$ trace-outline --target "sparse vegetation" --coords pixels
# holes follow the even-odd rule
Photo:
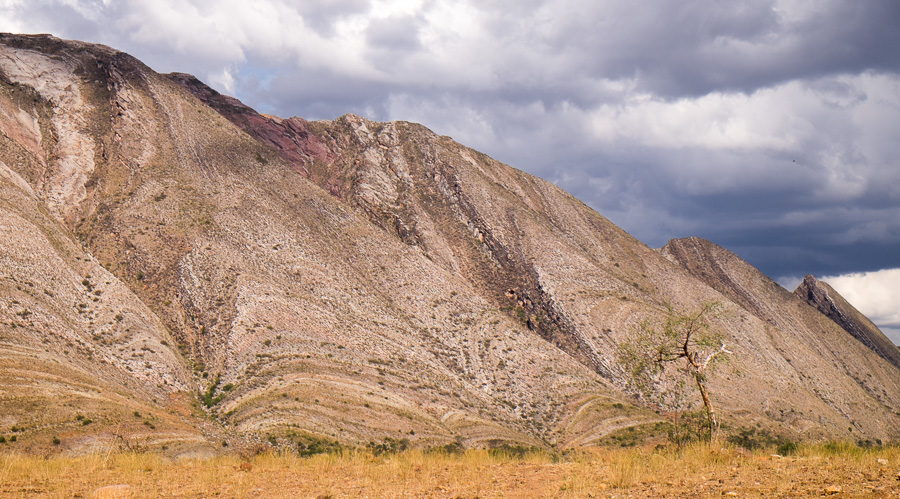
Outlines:
[[[408,449],[410,444],[410,440],[406,438],[400,439],[396,439],[389,437],[385,437],[382,442],[378,443],[374,442],[369,442],[366,447],[370,451],[377,456],[384,454],[394,454]]]
[[[208,408],[211,408],[221,402],[224,397],[224,394],[220,394],[217,396],[214,395],[220,383],[220,375],[217,374],[212,384],[210,384],[206,392],[201,395],[201,400],[204,406]]]
[[[308,457],[321,454],[341,454],[344,450],[344,446],[340,443],[336,441],[309,435],[305,435],[297,438],[296,443],[297,455],[304,457]]]
[[[629,375],[630,386],[646,399],[655,403],[660,409],[672,412],[674,416],[673,438],[678,445],[691,439],[682,437],[680,425],[686,423],[689,428],[691,421],[679,421],[679,415],[690,416],[687,412],[691,405],[687,392],[688,380],[694,383],[704,408],[706,424],[705,438],[710,439],[715,435],[719,425],[714,407],[710,398],[707,385],[707,378],[717,364],[732,352],[727,349],[721,334],[710,330],[709,319],[721,310],[721,303],[709,302],[696,311],[680,314],[669,306],[661,331],[650,321],[642,322],[638,331],[619,347],[619,359]]]
[[[896,491],[896,470],[900,457],[899,448],[862,448],[849,443],[814,446],[801,444],[790,457],[772,457],[772,447],[748,453],[729,446],[701,444],[685,446],[679,450],[625,449],[594,449],[561,455],[537,450],[515,453],[481,450],[410,450],[386,453],[341,448],[316,437],[303,436],[295,451],[265,453],[243,458],[233,454],[202,460],[171,460],[147,453],[106,454],[46,458],[8,454],[0,456],[0,495],[21,495],[25,490],[55,497],[91,497],[98,488],[111,484],[128,484],[133,496],[233,496],[256,495],[265,496],[356,497],[483,497],[487,496],[538,497],[730,497],[819,497],[830,487],[839,486],[845,496],[884,497]]]

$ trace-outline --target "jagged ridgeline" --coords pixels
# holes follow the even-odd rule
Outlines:
[[[618,362],[620,345],[644,325],[662,322],[670,310],[689,312],[714,301],[722,305],[709,323],[734,355],[707,384],[724,428],[759,427],[797,439],[843,438],[894,441],[900,432],[900,370],[870,344],[878,328],[860,339],[726,250],[699,239],[673,241],[661,250],[650,249],[559,188],[409,122],[376,123],[353,115],[319,122],[262,115],[185,74],[159,75],[134,58],[106,47],[42,36],[1,35],[0,54],[0,434],[15,435],[18,448],[84,449],[118,440],[134,447],[196,450],[221,448],[222,441],[262,438],[300,448],[381,442],[419,445],[567,447],[602,443],[630,428],[648,432],[666,415],[628,389],[627,371]]]

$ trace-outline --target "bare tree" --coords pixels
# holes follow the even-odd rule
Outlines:
[[[630,375],[629,383],[644,397],[656,396],[659,405],[674,408],[676,412],[684,406],[683,394],[684,376],[692,380],[696,386],[705,409],[708,428],[712,437],[718,429],[719,424],[714,407],[710,399],[707,383],[708,375],[713,367],[724,355],[733,353],[726,348],[722,335],[711,331],[708,320],[720,312],[721,304],[709,301],[697,311],[679,314],[670,306],[661,330],[649,320],[641,324],[639,331],[621,346],[619,352],[620,361]],[[674,381],[666,380],[672,376],[670,366],[679,374]],[[666,381],[676,389],[665,389]]]

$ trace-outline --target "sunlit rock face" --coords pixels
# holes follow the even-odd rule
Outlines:
[[[862,314],[829,285],[808,274],[793,293],[810,304],[887,361],[900,368],[900,350],[878,328],[874,323]]]

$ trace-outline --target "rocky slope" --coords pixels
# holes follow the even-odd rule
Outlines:
[[[764,337],[755,339],[755,348],[761,355],[778,358],[780,370],[771,373],[775,382],[784,382],[786,378],[798,379],[803,391],[792,392],[791,399],[770,399],[766,401],[766,412],[777,419],[781,418],[796,427],[807,425],[819,415],[816,411],[799,414],[796,408],[815,403],[810,400],[817,398],[824,401],[853,422],[859,421],[853,415],[862,405],[892,407],[896,400],[892,392],[897,388],[897,380],[888,362],[873,355],[859,356],[866,346],[805,302],[783,288],[728,250],[700,238],[672,240],[660,250],[665,257],[680,264],[693,275],[742,307],[741,320],[750,314],[764,321]],[[843,394],[861,389],[869,397],[850,403]],[[753,369],[768,369],[767,364],[757,364]],[[894,422],[887,418],[884,423],[888,429]]]
[[[900,368],[900,351],[894,343],[882,333],[874,323],[857,310],[829,285],[811,275],[807,275],[799,286],[794,290],[794,294],[814,307],[862,343],[886,360],[896,366]]]
[[[92,369],[93,383],[115,383],[123,397],[179,414],[162,399],[192,398],[231,435],[262,435],[284,444],[319,437],[359,444],[384,437],[408,438],[418,445],[518,443],[560,447],[595,443],[624,428],[654,421],[659,417],[625,392],[625,371],[617,364],[617,346],[644,321],[661,321],[667,309],[694,310],[711,300],[721,301],[725,312],[712,320],[735,354],[730,368],[712,380],[714,399],[731,426],[759,424],[798,438],[854,437],[897,439],[900,403],[897,369],[814,310],[751,269],[738,266],[744,293],[721,288],[638,241],[558,188],[411,123],[375,123],[353,115],[319,123],[265,116],[183,74],[160,76],[130,56],[105,47],[45,37],[2,35],[0,61],[3,186],[17,197],[6,212],[32,205],[29,221],[45,233],[46,244],[10,222],[2,251],[7,317],[0,323],[1,373],[21,368],[11,353],[56,333],[57,327],[34,321],[25,340],[16,317],[24,297],[14,287],[26,279],[53,292],[53,283],[68,283],[71,295],[38,295],[27,305],[50,321],[70,317],[86,353],[57,358],[66,369]],[[206,422],[165,412],[195,437]],[[7,390],[0,401],[5,415],[25,391]],[[95,293],[86,303],[94,316],[84,319],[76,293]],[[43,396],[37,403],[63,415],[65,404]],[[96,410],[113,411],[125,402],[102,401]],[[49,368],[37,367],[18,376],[35,379]],[[0,423],[0,432],[25,420],[25,415]],[[50,261],[37,271],[25,256]],[[66,391],[75,386],[63,375],[55,380]],[[130,360],[145,343],[143,364]],[[69,413],[46,425],[66,425]]]

